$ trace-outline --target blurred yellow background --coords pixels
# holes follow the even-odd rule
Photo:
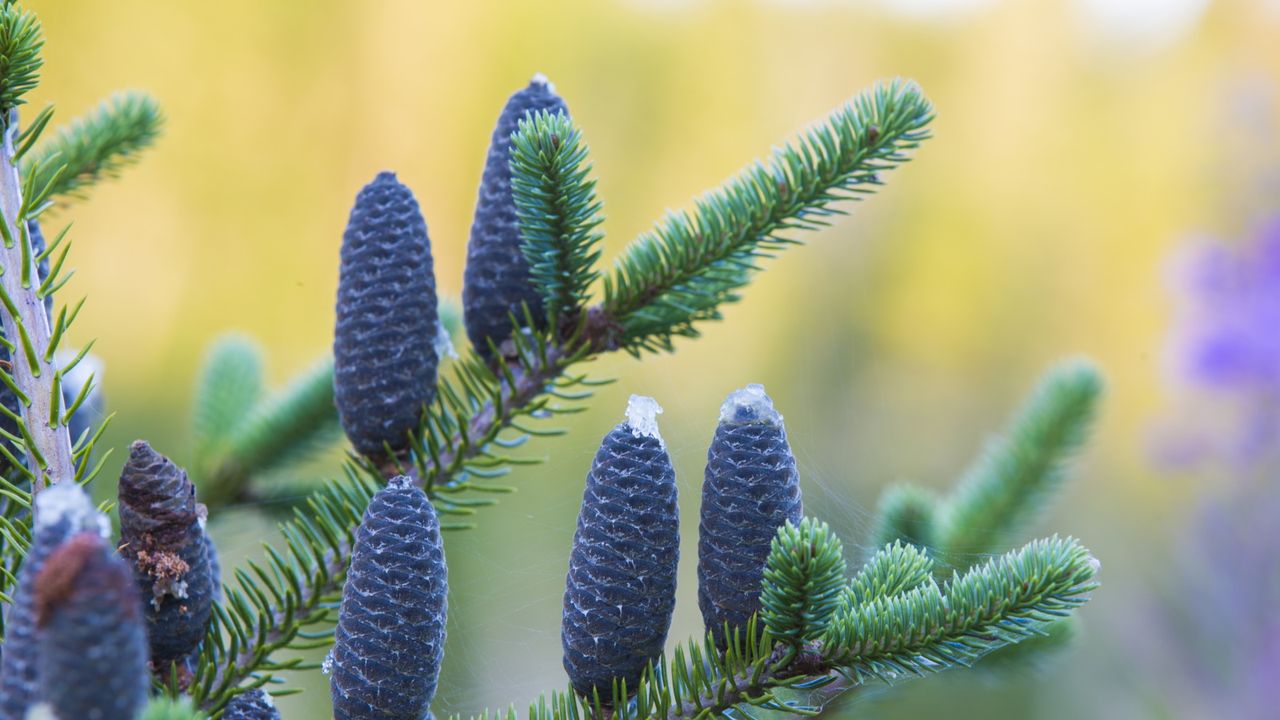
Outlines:
[[[537,444],[550,463],[512,476],[522,491],[479,517],[480,530],[447,537],[451,574],[450,641],[436,714],[518,706],[565,682],[559,651],[559,598],[583,476],[598,440],[619,417],[627,392],[653,394],[667,408],[661,422],[677,463],[685,518],[684,558],[673,643],[699,630],[694,577],[697,499],[706,446],[724,393],[763,381],[787,419],[811,512],[831,522],[857,552],[880,487],[905,478],[940,489],[950,483],[1050,361],[1073,353],[1095,357],[1110,378],[1110,394],[1093,444],[1053,514],[1034,530],[1077,535],[1102,559],[1104,587],[1085,611],[1081,642],[1042,673],[999,683],[966,672],[861,697],[849,706],[857,717],[910,717],[944,707],[949,717],[1128,717],[1157,712],[1161,678],[1144,678],[1128,631],[1175,528],[1205,487],[1191,479],[1157,476],[1143,453],[1146,431],[1164,409],[1160,354],[1170,304],[1161,276],[1168,251],[1191,231],[1236,235],[1266,209],[1266,170],[1277,162],[1280,2],[1051,0],[784,1],[342,2],[30,0],[48,34],[44,80],[32,103],[54,102],[64,122],[118,88],[143,88],[158,97],[168,118],[164,137],[139,166],[55,218],[73,221],[75,279],[63,295],[89,295],[76,340],[94,337],[104,359],[113,448],[143,436],[180,461],[190,450],[186,425],[192,383],[208,341],[227,330],[246,331],[268,347],[270,376],[279,383],[327,351],[331,339],[338,245],[354,192],[380,169],[393,169],[417,194],[430,228],[439,287],[456,298],[483,156],[500,107],[536,70],[550,75],[586,134],[606,208],[609,258],[668,208],[678,208],[877,79],[903,75],[917,80],[938,107],[934,138],[854,215],[781,257],[699,342],[683,341],[671,356],[606,359],[593,372],[621,379],[570,424],[572,436]],[[269,521],[246,509],[212,525],[228,556],[252,551]],[[323,676],[297,677],[306,694],[281,701],[286,718],[322,717],[328,700]]]

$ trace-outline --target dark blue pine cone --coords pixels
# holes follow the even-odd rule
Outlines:
[[[336,720],[423,720],[435,693],[444,649],[447,606],[447,570],[436,512],[425,493],[404,476],[398,476],[372,498],[356,533],[348,579],[345,584],[333,649],[325,667],[331,674],[331,695]]]
[[[759,611],[763,571],[775,533],[787,521],[799,523],[803,515],[798,473],[782,420],[761,385],[750,385],[729,395],[722,407],[719,424],[709,449],[703,487],[699,533],[698,598],[706,629],[724,646],[723,627],[745,627],[752,614]]]
[[[238,695],[228,703],[221,716],[222,720],[280,720],[281,716],[279,712],[275,707],[269,695],[259,688]]]
[[[436,287],[427,227],[412,192],[389,172],[384,172],[359,191],[342,242],[334,347],[334,396],[344,430],[357,451],[370,456],[384,455],[384,444],[397,454],[409,448],[409,434],[418,428],[424,407],[434,398],[439,359],[436,347],[438,325]]]
[[[539,73],[527,86],[510,97],[500,115],[492,137],[481,182],[467,253],[462,294],[465,326],[472,345],[483,355],[489,355],[489,343],[499,346],[513,334],[512,315],[523,323],[522,303],[526,303],[535,322],[540,327],[545,324],[540,293],[531,281],[528,263],[522,251],[517,212],[512,192],[510,161],[511,136],[517,129],[519,121],[539,111],[568,113],[567,107],[546,78]]]
[[[99,534],[90,532],[77,534],[50,553],[36,578],[35,589],[38,653],[37,664],[41,702],[49,705],[58,719],[135,720],[146,702],[151,680],[147,666],[147,646],[141,607],[130,568]]]
[[[195,488],[183,470],[143,441],[132,444],[119,481],[120,553],[133,567],[144,606],[152,662],[160,668],[191,653],[204,637],[212,610],[213,584],[200,508],[195,500]]]
[[[31,546],[19,572],[11,606],[6,617],[2,660],[0,660],[0,720],[25,720],[29,708],[36,703],[38,696],[35,580],[51,553],[73,535],[87,531],[98,533],[103,538],[110,532],[108,519],[98,512],[86,493],[74,483],[63,483],[47,488],[35,498],[37,512]]]
[[[624,681],[633,692],[647,665],[661,656],[674,609],[679,551],[679,517],[674,470],[655,421],[660,409],[652,398],[631,396],[625,420],[605,436],[588,476],[569,563],[562,624],[563,663],[576,692],[588,696],[596,689],[605,703],[611,701],[613,681]]]

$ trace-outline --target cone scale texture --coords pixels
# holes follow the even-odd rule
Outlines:
[[[569,113],[567,107],[546,78],[538,75],[524,88],[511,96],[500,114],[488,151],[467,251],[463,292],[464,324],[471,343],[482,355],[489,355],[489,343],[499,346],[513,333],[512,314],[523,323],[522,303],[527,305],[536,324],[545,324],[540,292],[531,281],[528,263],[522,251],[518,217],[512,192],[510,162],[511,136],[517,129],[519,121],[540,111]]]
[[[604,700],[610,699],[614,680],[625,681],[629,689],[634,690],[646,666],[661,655],[674,610],[679,548],[679,520],[675,474],[668,454],[650,416],[646,422],[633,418],[615,427],[604,439],[589,472],[570,559],[564,602],[562,630],[563,663],[576,692],[589,696],[595,688]]]
[[[331,676],[331,695],[336,720],[423,720],[435,693],[444,648],[447,607],[447,571],[436,513],[425,493],[404,476],[395,478],[373,497],[357,530],[347,582],[344,587],[334,647],[326,664]]]
[[[721,418],[710,446],[704,479],[699,530],[698,599],[707,632],[713,633],[722,647],[724,627],[745,627],[752,614],[759,611],[763,571],[776,530],[788,521],[799,523],[803,513],[797,468],[781,418],[761,386],[753,385],[731,394],[722,408]]]
[[[31,546],[19,572],[11,606],[6,617],[3,656],[0,662],[0,720],[25,720],[29,708],[36,703],[39,695],[37,671],[38,645],[37,641],[35,585],[38,574],[52,552],[73,535],[86,531],[105,536],[109,530],[108,520],[98,512],[85,492],[72,482],[51,486],[36,497],[37,512]]]
[[[152,661],[162,667],[191,653],[204,637],[211,614],[214,591],[213,578],[208,556],[208,543],[200,520],[201,508],[196,504],[195,489],[185,471],[141,440],[132,444],[119,481],[119,510],[121,533],[120,553],[132,566],[143,603]]]
[[[41,700],[49,705],[58,719],[135,720],[146,702],[151,680],[147,665],[147,642],[132,570],[97,533],[79,533],[57,548],[46,560],[36,579],[38,657],[37,662]]]
[[[384,444],[397,454],[409,448],[409,436],[419,425],[424,408],[434,397],[439,359],[435,345],[439,324],[434,269],[426,225],[413,193],[390,172],[381,173],[358,193],[342,241],[334,347],[334,378],[335,400],[344,430],[357,451],[370,456],[384,455]]]

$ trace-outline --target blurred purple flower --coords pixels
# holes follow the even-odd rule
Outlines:
[[[1163,624],[1157,631],[1167,641],[1165,661],[1174,663],[1166,669],[1183,680],[1171,682],[1166,674],[1161,683],[1172,690],[1167,697],[1178,709],[1178,717],[1274,718],[1280,705],[1280,581],[1280,490],[1273,482],[1259,484],[1244,482],[1230,488],[1226,496],[1212,498],[1203,508],[1198,519],[1180,541],[1179,570],[1158,614]]]
[[[1220,241],[1203,241],[1183,252],[1173,267],[1177,309],[1166,358],[1176,394],[1182,395],[1176,414],[1162,429],[1157,460],[1179,464],[1209,460],[1218,482],[1189,523],[1177,531],[1175,567],[1150,628],[1156,648],[1150,659],[1158,666],[1168,711],[1179,717],[1280,718],[1280,580],[1280,385],[1280,214],[1263,223],[1242,245],[1232,246]]]
[[[1236,463],[1257,461],[1260,455],[1280,453],[1280,215],[1263,222],[1245,244],[1234,247],[1218,240],[1201,241],[1183,251],[1174,264],[1173,282],[1177,307],[1166,358],[1174,383],[1192,394],[1177,418],[1159,430],[1155,455],[1169,465],[1183,465],[1212,456]],[[1215,405],[1206,414],[1205,399]]]
[[[1176,351],[1185,379],[1212,388],[1227,389],[1280,391],[1280,287],[1280,220],[1279,216],[1265,222],[1245,246],[1234,249],[1219,243],[1206,244],[1191,250],[1183,268],[1183,288],[1190,303],[1175,340]]]

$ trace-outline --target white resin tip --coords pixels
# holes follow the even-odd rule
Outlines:
[[[434,347],[438,359],[448,358],[452,360],[458,360],[459,356],[454,346],[451,338],[443,322],[437,322],[437,332],[434,342]]]
[[[632,394],[629,399],[626,411],[626,422],[635,437],[648,437],[658,440],[660,444],[664,444],[658,428],[657,415],[664,411],[654,398]]]
[[[757,423],[781,425],[784,419],[776,410],[771,399],[765,392],[764,386],[760,384],[751,384],[729,394],[722,405],[719,419],[719,423],[748,424]]]
[[[543,72],[537,72],[531,79],[531,84],[544,87],[553,94],[556,90],[555,86]]]
[[[397,475],[389,480],[387,484],[387,488],[398,490],[409,489],[414,487],[414,482],[408,475]]]
[[[1093,572],[1094,575],[1097,575],[1100,571],[1101,566],[1101,562],[1094,555],[1090,555],[1087,561],[1087,563]]]
[[[36,509],[36,524],[41,527],[57,524],[65,520],[72,525],[75,531],[96,531],[104,538],[110,537],[110,523],[107,517],[99,512],[85,491],[72,480],[52,485],[38,494],[35,499]]]

